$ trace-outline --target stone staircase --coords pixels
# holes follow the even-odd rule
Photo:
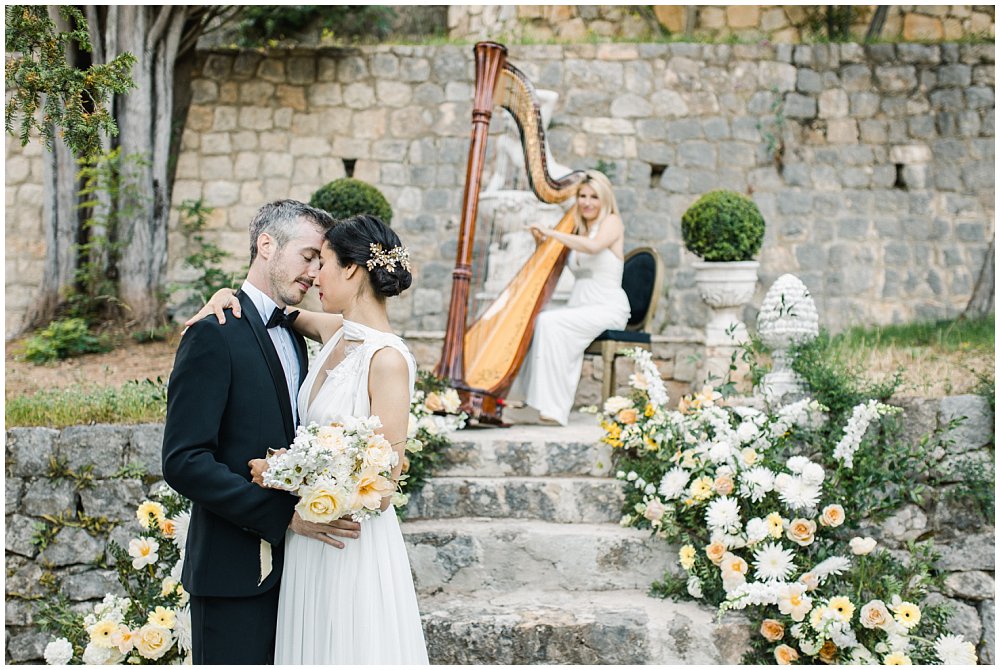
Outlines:
[[[610,448],[596,443],[601,433],[592,415],[574,415],[568,427],[529,426],[464,431],[454,436],[455,443],[421,493],[413,497],[404,529],[432,664],[605,664],[738,663],[748,632],[738,617],[718,622],[712,609],[689,602],[672,602],[647,596],[648,587],[670,566],[676,566],[676,551],[644,532],[618,526],[622,499],[621,484],[612,477]]]

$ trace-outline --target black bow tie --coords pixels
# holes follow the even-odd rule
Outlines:
[[[286,314],[283,309],[279,307],[275,307],[275,308],[266,324],[266,328],[269,329],[280,326],[286,328],[291,329],[293,323],[299,314],[298,310]]]

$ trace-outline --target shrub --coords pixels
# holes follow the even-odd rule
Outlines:
[[[704,195],[683,214],[681,229],[685,245],[693,253],[707,261],[723,262],[751,260],[760,250],[763,240],[765,222],[755,203],[749,198],[733,191],[715,190]]]
[[[89,353],[108,351],[112,348],[107,338],[93,334],[89,331],[86,320],[80,318],[70,318],[51,322],[46,328],[27,340],[23,354],[26,359],[37,364]]]
[[[374,186],[353,178],[341,178],[322,187],[313,194],[309,204],[324,210],[336,219],[342,219],[361,214],[375,215],[388,225],[392,222],[392,208],[382,193]]]

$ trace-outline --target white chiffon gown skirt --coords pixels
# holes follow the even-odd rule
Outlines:
[[[363,521],[359,539],[344,539],[344,550],[287,531],[286,552],[295,558],[286,562],[282,576],[275,653],[275,664],[379,664],[388,665],[427,664],[428,660],[408,558],[394,507],[390,507],[379,516]]]

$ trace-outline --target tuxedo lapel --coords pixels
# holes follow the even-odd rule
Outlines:
[[[260,347],[273,381],[281,413],[284,420],[284,429],[289,445],[294,438],[295,428],[285,376],[280,360],[265,326],[257,316],[259,311],[245,292],[239,290],[236,294],[240,301],[245,319],[249,325]]]
[[[303,336],[293,330],[292,333],[299,365],[299,384],[300,388],[308,373],[308,352],[305,340]]]

